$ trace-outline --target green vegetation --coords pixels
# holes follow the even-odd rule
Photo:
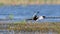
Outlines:
[[[10,13],[9,18],[11,21],[14,17],[14,15],[12,14],[11,15]]]
[[[29,2],[36,2],[38,0],[29,0]]]
[[[0,6],[3,6],[4,4],[5,3],[0,3]]]

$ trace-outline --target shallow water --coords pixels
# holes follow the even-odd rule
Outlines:
[[[60,17],[60,5],[28,5],[26,6],[20,5],[16,6],[1,6],[0,9],[0,19],[4,18],[2,19],[8,19],[9,18],[9,14],[12,14],[13,15],[13,19],[17,19],[13,21],[18,21],[23,20],[28,18],[32,18],[33,14],[38,11],[41,12],[37,15],[40,16],[48,16],[46,17],[51,16],[55,17],[54,16],[56,17]],[[46,21],[52,22],[50,21],[56,22],[60,22],[60,18],[56,19],[45,19],[40,21],[45,21],[48,22]]]

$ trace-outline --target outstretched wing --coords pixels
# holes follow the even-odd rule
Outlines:
[[[37,13],[34,13],[33,17],[34,19],[35,15],[36,17],[39,12],[36,12]]]

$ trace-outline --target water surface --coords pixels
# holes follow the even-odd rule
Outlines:
[[[15,21],[18,21],[23,20],[28,18],[32,18],[33,14],[38,11],[41,12],[37,15],[42,16],[54,16],[52,17],[56,16],[54,17],[60,17],[60,5],[29,5],[25,6],[21,5],[15,6],[5,6],[7,5],[0,7],[0,19],[4,18],[2,19],[9,18],[9,14],[11,14],[15,17],[13,18],[17,20]],[[47,21],[52,22],[50,21],[56,22],[60,22],[60,19],[45,19],[41,21]]]

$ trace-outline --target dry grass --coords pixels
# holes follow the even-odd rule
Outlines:
[[[48,22],[44,23],[25,23],[27,22],[23,23],[22,22],[20,23],[15,23],[7,24],[10,26],[6,29],[11,30],[15,30],[22,31],[20,30],[27,31],[50,31],[48,30],[52,31],[55,31],[59,33],[60,33],[60,22],[55,22],[57,23],[51,22],[53,23]]]
[[[1,3],[9,5],[19,5],[23,4],[24,5],[35,4],[46,4],[44,3],[49,4],[60,4],[60,0],[56,0],[58,1],[54,0],[50,1],[52,0],[43,1],[45,0],[0,0],[0,4]]]
[[[12,30],[17,31],[15,30],[22,31],[20,30],[27,31],[43,31],[41,32],[47,31],[45,32],[50,31],[55,31],[59,33],[60,34],[60,22],[46,22],[42,23],[44,22],[40,23],[31,23],[33,22],[29,23],[22,21],[22,22],[10,23],[4,23],[7,25],[8,25],[6,29],[8,30]],[[0,23],[1,26],[3,24],[4,25],[3,23]],[[1,30],[5,28],[3,28],[1,29],[0,27]]]

